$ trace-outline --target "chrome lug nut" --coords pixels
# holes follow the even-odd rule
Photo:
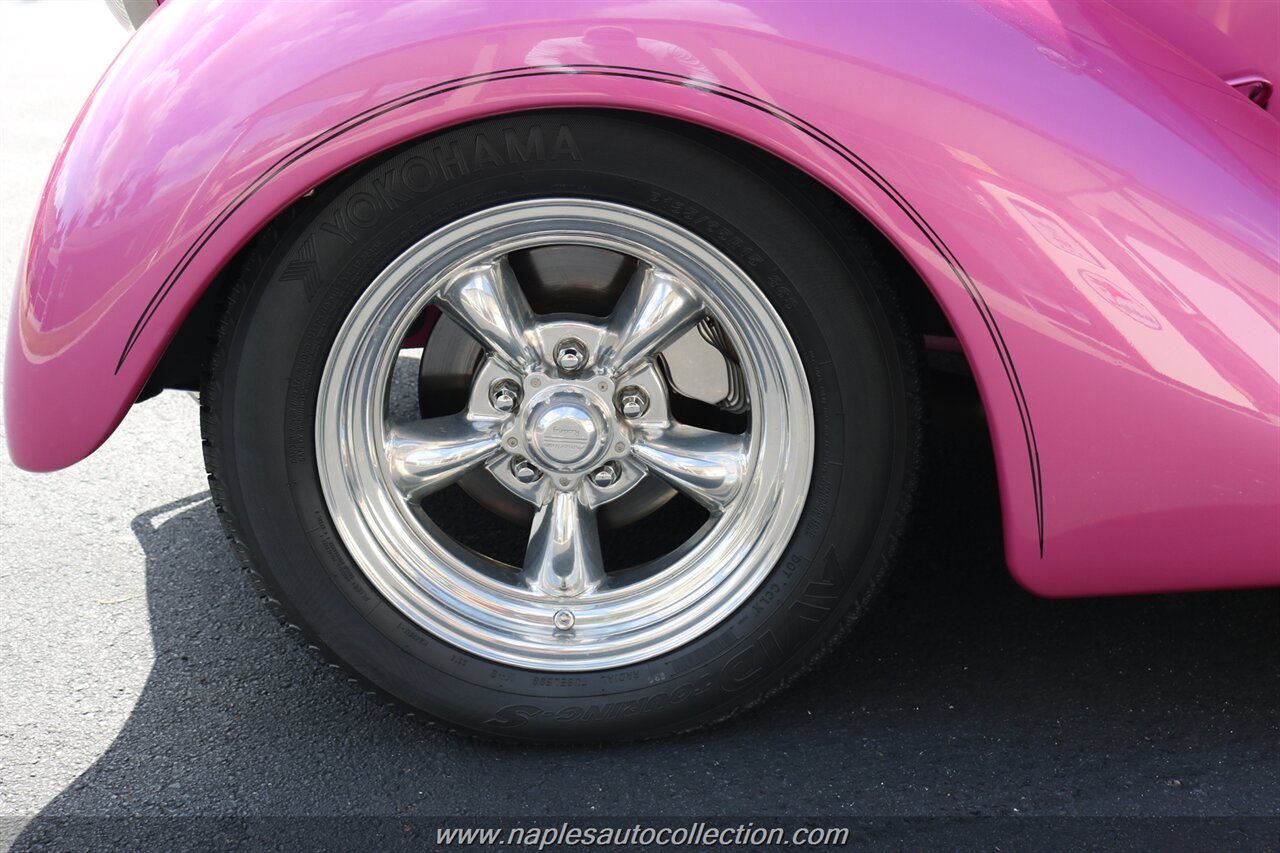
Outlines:
[[[615,484],[620,479],[620,472],[616,463],[609,462],[598,468],[590,474],[590,478],[592,483],[596,486],[602,488],[607,488]]]
[[[572,629],[575,623],[575,618],[571,611],[565,610],[561,610],[554,614],[553,621],[556,629],[564,631]]]
[[[511,462],[511,469],[512,473],[519,482],[528,484],[534,482],[540,478],[543,473],[532,463],[523,457],[518,457]]]
[[[640,417],[649,409],[649,398],[645,391],[637,386],[628,386],[619,393],[618,400],[618,407],[623,416],[628,419],[634,419]]]
[[[587,361],[588,353],[586,347],[581,341],[571,338],[562,339],[557,345],[555,352],[555,362],[560,369],[566,372],[576,372],[584,367]]]
[[[490,388],[489,397],[491,405],[499,412],[508,413],[514,412],[518,406],[520,398],[520,388],[514,381],[507,379],[495,381]]]

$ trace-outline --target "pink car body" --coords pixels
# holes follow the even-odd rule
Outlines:
[[[1280,584],[1280,125],[1259,103],[1280,71],[1276,4],[1232,2],[1166,4],[996,0],[946,3],[774,3],[709,0],[571,0],[554,4],[413,2],[205,3],[168,0],[128,43],[80,113],[54,166],[33,224],[8,337],[6,406],[10,451],[20,467],[41,471],[65,467],[93,452],[122,420],[193,306],[237,250],[291,203],[324,180],[372,155],[440,128],[496,114],[564,106],[638,110],[705,126],[772,152],[827,185],[878,227],[915,268],[947,316],[978,382],[996,453],[1008,564],[1021,584],[1055,597]],[[416,175],[388,175],[386,195],[353,201],[345,216],[358,222],[364,205],[389,205],[404,181],[441,181],[509,157],[573,157],[572,141],[547,136],[492,151],[461,151]]]

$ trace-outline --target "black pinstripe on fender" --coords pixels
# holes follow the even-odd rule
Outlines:
[[[637,67],[584,64],[510,68],[455,78],[410,92],[367,109],[303,141],[283,155],[241,191],[206,226],[171,269],[140,314],[124,344],[114,373],[118,373],[158,308],[196,256],[238,209],[254,194],[292,164],[331,141],[376,118],[409,105],[458,90],[501,80],[572,74],[624,78],[687,87],[730,100],[773,117],[818,142],[860,172],[897,205],[944,260],[975,306],[995,347],[1015,401],[1025,437],[1032,482],[1040,556],[1044,551],[1044,511],[1042,478],[1038,448],[1027,399],[1005,338],[979,287],[941,237],[888,180],[832,136],[794,114],[746,92],[717,83]]]

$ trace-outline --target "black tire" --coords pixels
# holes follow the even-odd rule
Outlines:
[[[679,128],[637,117],[577,111],[498,118],[439,133],[332,182],[253,250],[231,291],[202,395],[206,459],[211,488],[229,537],[265,596],[314,645],[384,693],[447,726],[502,738],[588,741],[659,736],[722,720],[767,698],[814,664],[861,612],[883,576],[904,526],[916,479],[920,438],[917,344],[893,295],[882,242],[832,198],[789,169]],[[784,557],[747,603],[709,633],[669,654],[617,669],[557,676],[501,665],[467,654],[425,633],[382,599],[348,555],[324,505],[313,446],[316,394],[328,349],[352,304],[380,270],[422,236],[466,215],[497,204],[549,196],[581,196],[621,202],[676,220],[717,247],[749,272],[781,316],[803,356],[815,405],[816,457],[807,504]],[[421,193],[385,182],[409,156],[456,157],[463,160]],[[523,152],[501,144],[512,137],[526,143]],[[499,154],[478,163],[471,152],[487,150]]]

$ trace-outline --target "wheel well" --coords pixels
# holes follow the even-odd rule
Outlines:
[[[775,155],[735,137],[709,128],[672,118],[627,111],[626,116],[656,124],[720,151],[730,151],[735,159],[758,173],[786,195],[806,194],[828,220],[826,231],[837,236],[842,228],[857,228],[866,241],[875,247],[881,263],[889,267],[903,305],[916,329],[927,340],[955,341],[955,334],[928,286],[891,242],[855,208],[813,177]],[[388,158],[420,140],[414,139],[360,161],[333,177],[269,221],[225,264],[194,306],[167,347],[139,397],[139,402],[167,389],[197,391],[214,344],[217,326],[229,288],[271,227],[296,215],[316,197],[326,197],[325,189],[348,180],[371,163]],[[958,346],[947,346],[947,352],[930,352],[930,361],[952,371],[968,373],[968,366]],[[599,113],[616,111],[590,110]]]

